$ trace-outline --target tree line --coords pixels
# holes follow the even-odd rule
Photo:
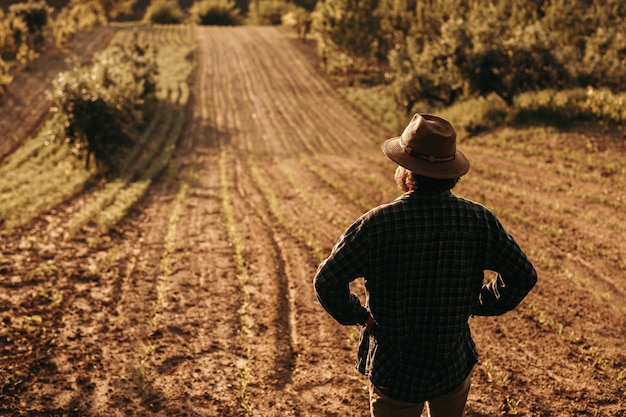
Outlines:
[[[399,106],[407,115],[419,108],[441,109],[465,100],[494,96],[510,108],[525,94],[542,91],[572,91],[573,96],[566,99],[574,102],[600,91],[610,95],[622,95],[626,87],[626,3],[620,0],[322,0],[317,3],[312,24],[318,36],[318,50],[328,70],[346,75],[354,82],[367,82],[387,85]],[[612,109],[613,117],[622,125],[626,120],[623,109]]]

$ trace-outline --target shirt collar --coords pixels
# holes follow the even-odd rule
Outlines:
[[[414,198],[427,199],[440,199],[448,197],[452,195],[451,190],[437,191],[427,191],[413,190],[405,193],[397,198],[397,200],[401,200]]]

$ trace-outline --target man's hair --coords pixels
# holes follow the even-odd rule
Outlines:
[[[437,179],[424,176],[415,173],[403,167],[399,166],[398,167],[395,174],[395,179],[398,186],[401,191],[406,192],[414,190],[418,190],[428,192],[432,192],[449,191],[457,184],[460,178],[444,179]]]

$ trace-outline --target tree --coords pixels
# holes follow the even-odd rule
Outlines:
[[[553,37],[547,34],[539,21],[511,28],[496,7],[472,8],[464,17],[452,17],[441,25],[440,35],[433,38],[420,37],[417,32],[407,39],[406,45],[390,55],[390,64],[394,74],[393,85],[400,103],[409,113],[416,102],[425,101],[432,105],[449,106],[459,99],[487,95],[495,93],[511,106],[516,95],[522,92],[570,85],[571,78],[566,69],[554,54],[555,44]]]
[[[373,57],[380,34],[380,26],[381,18],[378,9],[379,0],[325,0],[317,4],[316,12],[312,26],[319,36],[319,46],[323,57],[328,61],[338,54],[347,64],[343,69],[347,72],[351,72],[355,67]]]
[[[443,36],[424,43],[422,38],[416,37],[407,37],[405,44],[390,54],[390,65],[394,74],[392,85],[397,101],[405,110],[407,114],[412,112],[416,103],[423,102],[433,106],[449,106],[464,94],[464,79],[455,60],[455,52],[458,48],[456,44],[462,34]],[[459,24],[450,21],[444,30],[454,30]]]
[[[282,22],[282,18],[290,9],[291,4],[288,4],[286,0],[255,0],[250,3],[248,13],[248,23],[254,25],[280,25]]]
[[[200,25],[220,25],[229,26],[241,24],[242,18],[240,11],[236,6],[235,0],[199,0],[194,2],[189,11],[189,13],[193,22]]]
[[[182,22],[184,18],[184,13],[177,0],[152,0],[146,10],[144,17],[143,16],[144,21],[154,24],[177,24]]]
[[[117,44],[96,55],[93,64],[88,67],[77,66],[73,70],[60,74],[54,83],[53,100],[53,111],[65,128],[66,141],[72,148],[73,152],[84,157],[86,168],[90,167],[92,157],[100,171],[117,174],[122,164],[125,150],[133,145],[133,133],[137,131],[144,121],[146,105],[154,96],[156,85],[157,64],[155,49],[138,45],[136,36],[134,42],[128,45]]]
[[[594,34],[589,37],[586,43],[581,65],[577,67],[577,75],[579,82],[582,86],[606,87],[613,91],[617,92],[626,91],[626,72],[624,68],[626,61],[626,33],[618,28],[626,28],[626,19],[622,19],[620,24],[610,27],[599,27]]]

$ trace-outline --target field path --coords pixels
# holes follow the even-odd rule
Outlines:
[[[317,69],[310,45],[301,44],[282,29],[270,27],[204,28],[194,28],[196,68],[192,78],[185,126],[172,161],[147,194],[107,236],[63,239],[64,225],[79,200],[69,201],[25,226],[3,233],[0,277],[5,296],[0,297],[0,310],[5,328],[1,341],[6,357],[0,415],[150,416],[368,417],[367,381],[354,370],[358,330],[337,325],[321,308],[311,287],[316,268],[345,228],[363,212],[398,195],[393,183],[394,165],[380,152],[380,144],[392,135],[347,103]],[[549,417],[579,415],[625,416],[626,362],[623,345],[626,328],[625,244],[614,237],[624,235],[626,173],[585,159],[590,141],[595,145],[599,160],[624,159],[625,149],[597,133],[568,135],[569,151],[564,155],[561,134],[553,133],[554,141],[545,145],[530,129],[517,134],[506,129],[461,142],[472,161],[472,170],[454,191],[492,207],[537,265],[540,283],[517,310],[499,318],[471,318],[472,330],[482,356],[475,372],[467,416],[517,415]],[[354,291],[362,295],[361,283],[354,283]]]

